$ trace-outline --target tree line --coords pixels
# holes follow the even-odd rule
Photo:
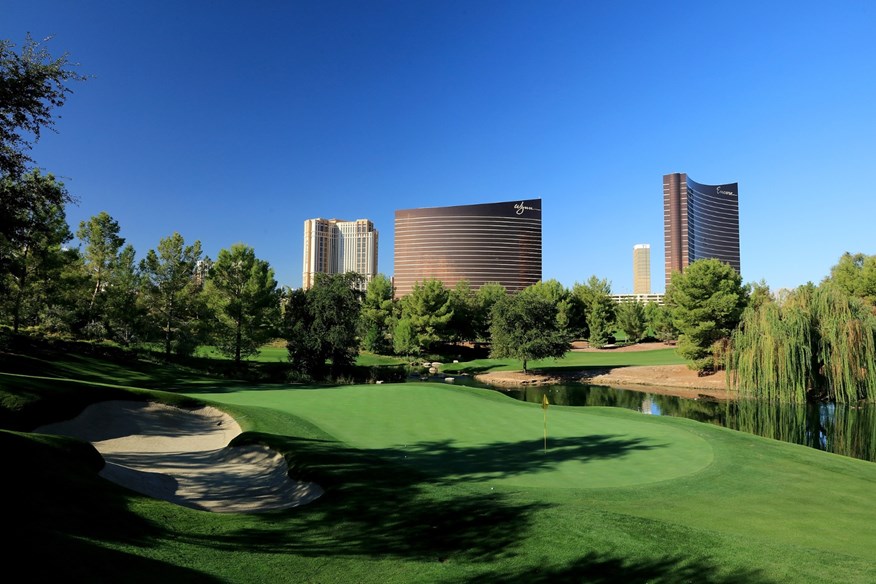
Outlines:
[[[293,369],[311,377],[337,376],[354,361],[360,348],[380,354],[428,355],[448,343],[488,343],[493,357],[528,360],[563,356],[573,339],[587,339],[592,347],[605,347],[619,330],[633,343],[648,334],[667,342],[677,339],[679,352],[694,369],[705,373],[727,368],[731,385],[742,391],[780,399],[876,400],[876,256],[845,253],[824,281],[773,295],[765,282],[743,286],[738,272],[716,260],[699,260],[673,276],[663,304],[613,303],[609,281],[594,276],[568,290],[555,280],[541,281],[512,296],[499,284],[487,284],[474,291],[465,281],[448,290],[439,280],[420,281],[405,298],[395,300],[390,279],[379,274],[362,290],[361,278],[355,274],[321,275],[310,291],[279,289],[270,265],[242,242],[220,251],[215,261],[203,255],[199,240],[189,244],[176,232],[164,238],[137,263],[135,250],[121,237],[119,224],[105,211],[80,223],[75,234],[81,246],[70,247],[74,234],[66,222],[65,207],[75,202],[63,183],[37,167],[29,152],[44,130],[54,127],[54,110],[63,106],[71,92],[70,83],[86,80],[66,54],[54,58],[43,44],[28,37],[18,53],[10,40],[0,40],[0,323],[14,330],[118,342],[123,345],[157,342],[165,356],[191,354],[199,344],[212,344],[239,364],[270,339],[285,338]]]

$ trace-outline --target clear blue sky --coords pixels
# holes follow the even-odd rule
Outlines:
[[[395,209],[541,198],[543,207],[543,276],[570,286],[593,275],[610,280],[615,293],[631,292],[633,244],[652,244],[652,289],[663,291],[662,174],[681,171],[702,184],[739,183],[742,276],[745,282],[764,280],[774,289],[821,281],[844,251],[876,254],[876,2],[868,0],[827,2],[465,1],[89,1],[0,0],[0,37],[21,45],[28,31],[36,38],[54,35],[48,46],[53,54],[66,52],[91,79],[76,85],[54,133],[46,133],[32,153],[41,167],[61,177],[80,203],[67,211],[71,226],[103,210],[114,216],[140,257],[176,230],[189,242],[199,239],[209,257],[238,241],[249,244],[274,267],[280,284],[296,287],[301,283],[303,221],[312,217],[373,220],[380,232],[379,269],[389,276],[393,270],[393,222]]]

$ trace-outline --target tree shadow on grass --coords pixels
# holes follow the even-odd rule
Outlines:
[[[290,438],[249,432],[239,443],[249,441],[265,443],[286,453],[292,477],[318,483],[326,492],[320,499],[304,507],[259,515],[245,527],[225,534],[211,534],[209,539],[190,533],[187,541],[205,546],[231,550],[244,546],[258,553],[286,553],[315,557],[370,557],[377,556],[443,561],[451,557],[468,562],[492,561],[513,554],[520,534],[528,531],[536,504],[512,502],[506,495],[440,488],[435,478],[414,468],[394,463],[380,456],[331,441]]]
[[[447,484],[461,481],[472,482],[484,482],[554,469],[564,462],[571,461],[587,462],[591,460],[621,458],[635,451],[647,451],[665,446],[634,439],[608,435],[588,435],[577,437],[547,439],[547,449],[543,440],[532,440],[513,442],[498,442],[484,445],[470,446],[457,445],[451,440],[421,442],[375,451],[384,458],[413,466],[433,476],[436,483]]]
[[[594,552],[590,553],[568,564],[559,566],[545,565],[537,567],[527,567],[502,571],[492,571],[461,579],[448,579],[446,583],[465,582],[469,584],[575,584],[585,582],[591,584],[676,584],[686,582],[695,582],[699,584],[774,584],[773,580],[767,579],[759,569],[721,570],[709,560],[667,556],[660,558],[636,561]]]
[[[164,528],[129,510],[128,492],[99,478],[97,474],[103,463],[99,454],[90,444],[63,437],[22,434],[0,430],[0,449],[4,454],[4,476],[0,484],[0,497],[5,502],[4,521],[7,536],[4,546],[5,568],[23,580],[41,582],[60,580],[67,582],[136,582],[179,581],[203,583],[218,581],[194,570],[103,547],[98,542],[111,542],[135,548],[149,546],[166,533]]]
[[[576,439],[555,440],[545,455],[540,440],[461,447],[445,442],[421,443],[395,449],[368,451],[351,448],[329,440],[303,439],[247,432],[234,443],[261,442],[286,453],[291,475],[299,479],[316,482],[326,489],[322,499],[292,511],[264,514],[245,528],[204,538],[189,534],[191,543],[229,550],[244,546],[261,553],[290,553],[305,556],[336,557],[393,557],[418,560],[486,562],[515,557],[525,544],[525,535],[531,531],[534,513],[550,507],[543,503],[521,503],[507,493],[488,491],[478,485],[485,480],[547,469],[568,460],[588,460],[620,457],[634,450],[655,448],[637,441],[599,435]]]

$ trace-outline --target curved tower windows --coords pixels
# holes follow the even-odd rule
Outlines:
[[[681,271],[692,262],[699,259],[716,258],[740,272],[739,219],[738,202],[738,184],[704,185],[691,180],[683,172],[663,176],[664,198],[664,217],[666,285],[668,289],[673,271]]]
[[[542,255],[541,199],[532,199],[499,203],[401,210],[395,212],[394,286],[396,297],[402,297],[409,293],[415,283],[430,279],[439,279],[449,289],[462,280],[467,280],[474,291],[487,283],[501,283],[511,294],[541,280]]]

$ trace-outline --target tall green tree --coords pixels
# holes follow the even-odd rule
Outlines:
[[[240,365],[242,359],[258,353],[259,347],[277,335],[279,322],[280,296],[273,270],[267,262],[256,257],[252,247],[239,243],[228,249],[221,249],[210,270],[205,287],[205,295],[215,320],[214,330],[219,350],[224,354],[234,359],[236,365]]]
[[[119,252],[125,241],[119,234],[120,228],[118,223],[106,211],[102,211],[97,215],[92,217],[87,221],[81,221],[76,236],[85,246],[83,256],[85,267],[93,285],[88,305],[88,316],[90,320],[95,317],[95,305],[99,294],[105,289],[109,275],[118,258]]]
[[[521,293],[501,299],[493,307],[491,334],[491,357],[496,358],[510,358],[522,360],[523,371],[527,372],[527,365],[530,360],[548,358],[562,358],[570,347],[570,339],[558,322],[558,311],[555,304],[541,294],[525,294]]]
[[[33,162],[27,153],[41,136],[42,130],[53,128],[55,119],[54,110],[63,106],[72,91],[69,86],[70,82],[86,79],[83,75],[75,71],[66,53],[54,58],[42,43],[36,41],[27,35],[19,53],[15,51],[15,45],[9,40],[0,40],[0,176],[18,177],[24,173],[28,165]]]
[[[376,354],[389,354],[392,348],[391,343],[391,332],[394,306],[392,281],[383,274],[377,274],[368,283],[362,304],[359,325],[359,333],[363,349]]]
[[[418,354],[431,351],[441,342],[447,340],[449,336],[449,326],[453,317],[453,308],[449,293],[440,280],[431,279],[415,283],[410,294],[404,297],[401,302],[401,317],[396,325],[397,330],[399,326],[411,328],[410,344],[402,348],[402,354]],[[394,335],[398,335],[398,331],[394,330]]]
[[[135,250],[129,243],[121,251],[116,258],[109,272],[105,294],[105,301],[104,306],[107,332],[110,337],[125,345],[129,345],[135,341],[143,328],[144,312],[142,305],[138,302],[141,279],[135,260]]]
[[[473,341],[476,335],[474,327],[476,306],[476,294],[467,280],[460,280],[454,288],[449,291],[449,295],[453,316],[448,326],[448,340],[459,342]]]
[[[306,291],[295,291],[289,297],[284,315],[288,352],[293,369],[312,377],[321,377],[327,373],[336,378],[342,375],[356,360],[359,344],[356,333],[361,305],[361,276],[353,272],[343,274],[317,274],[314,286]]]
[[[716,259],[702,259],[691,263],[684,271],[673,274],[665,299],[666,304],[671,308],[676,326],[680,332],[678,347],[679,354],[687,360],[690,368],[699,371],[712,371],[721,366],[721,356],[732,331],[738,324],[748,300],[746,290],[742,284],[740,275],[730,266]]]
[[[472,317],[475,339],[482,342],[489,342],[491,337],[490,331],[492,320],[492,309],[494,305],[507,296],[507,292],[504,286],[498,283],[486,283],[479,288],[475,295],[475,305]]]
[[[647,326],[644,306],[636,301],[631,302],[622,302],[615,308],[617,325],[626,335],[629,340],[634,343],[638,342],[644,336]]]
[[[16,333],[24,320],[34,325],[39,308],[46,305],[47,283],[58,280],[62,267],[69,258],[64,252],[63,245],[72,238],[66,219],[64,204],[70,200],[65,187],[50,174],[44,175],[38,170],[34,170],[19,178],[6,177],[0,180],[0,201],[4,201],[3,230],[0,236],[0,296],[4,301],[4,312]]]
[[[646,323],[657,339],[665,343],[669,343],[677,339],[679,334],[669,307],[665,305],[661,305],[654,302],[649,302],[645,307]]]
[[[847,293],[868,302],[871,306],[876,307],[876,255],[867,255],[860,253],[853,254],[846,252],[840,258],[837,264],[832,267],[830,275],[827,279]]]
[[[557,309],[557,320],[560,328],[571,336],[575,336],[579,329],[576,320],[580,318],[576,303],[572,300],[570,292],[556,279],[536,282],[519,293],[526,295],[535,295],[554,304]]]
[[[200,329],[200,298],[201,286],[194,277],[195,269],[202,254],[200,240],[187,246],[182,236],[176,231],[171,236],[161,239],[157,250],[150,250],[139,266],[143,279],[142,296],[149,320],[154,328],[160,331],[164,346],[164,354],[167,359],[174,348],[178,354],[189,354],[196,346]]]
[[[573,287],[572,293],[583,310],[586,325],[588,341],[593,347],[602,347],[607,344],[613,331],[615,320],[615,304],[611,298],[611,285],[607,279],[599,279],[593,274],[584,285],[576,283]]]

